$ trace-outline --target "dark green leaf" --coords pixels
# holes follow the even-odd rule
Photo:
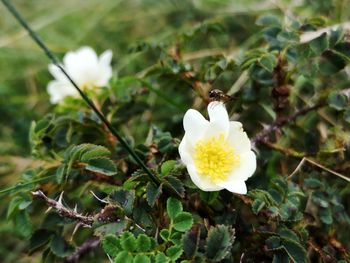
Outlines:
[[[152,207],[153,207],[155,203],[158,199],[162,192],[162,184],[161,184],[158,186],[151,182],[150,181],[147,185],[146,190],[146,197],[148,204]]]
[[[289,256],[292,261],[296,263],[302,263],[307,262],[307,253],[303,246],[299,243],[292,240],[283,238],[282,240],[282,244],[285,250]]]
[[[57,256],[60,257],[66,257],[70,255],[74,252],[74,248],[66,242],[66,241],[63,237],[59,236],[56,235],[51,241],[50,247],[52,252]]]
[[[133,260],[133,263],[151,263],[151,261],[149,257],[145,255],[136,255]]]
[[[337,93],[338,92],[334,92],[330,94],[328,98],[328,102],[329,106],[339,111],[342,110],[344,110],[347,105],[348,105],[348,101],[347,97],[343,94]]]
[[[234,231],[231,227],[223,225],[218,225],[218,226],[210,228],[206,242],[206,256],[210,259],[215,262],[218,262],[225,258],[226,256],[229,252],[234,241]]]
[[[87,170],[98,173],[104,174],[108,176],[111,176],[117,174],[117,170],[116,166],[113,161],[107,158],[100,158],[98,159],[93,159],[89,161],[87,166],[84,168]]]
[[[323,51],[327,49],[328,47],[329,46],[327,33],[323,33],[322,35],[314,39],[309,42],[309,45],[311,49],[314,53],[316,55],[320,55]]]
[[[168,175],[169,173],[174,167],[177,163],[177,161],[175,160],[167,160],[169,161],[165,161],[161,166],[161,174],[164,176]]]
[[[33,253],[34,251],[48,243],[51,238],[53,234],[54,233],[50,231],[45,229],[40,229],[36,231],[35,231],[31,237],[29,243],[29,247],[30,253]]]
[[[259,199],[255,199],[253,203],[252,204],[252,209],[254,214],[258,214],[261,210],[262,209],[263,209],[266,204],[263,200]]]
[[[129,252],[133,252],[135,251],[137,246],[136,239],[132,233],[128,232],[124,232],[121,237],[121,242],[120,240],[121,247],[125,250]]]

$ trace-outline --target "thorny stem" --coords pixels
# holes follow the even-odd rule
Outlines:
[[[92,101],[78,86],[61,65],[59,61],[53,53],[49,49],[35,32],[30,27],[25,20],[11,3],[7,0],[1,0],[2,2],[8,10],[17,20],[29,34],[36,44],[44,51],[47,56],[55,66],[59,68],[61,72],[62,72],[75,88],[83,99],[88,105],[96,114],[105,125],[112,134],[117,138],[120,143],[128,152],[133,158],[141,167],[155,184],[159,186],[159,180],[150,170],[143,162],[129,145],[123,138],[119,133],[111,124],[102,113],[98,110],[96,106]]]
[[[42,191],[38,190],[39,191],[32,192],[32,195],[45,201],[49,207],[56,209],[61,216],[64,217],[72,219],[77,221],[82,225],[86,227],[91,227],[94,221],[94,217],[92,216],[85,216],[80,214],[75,210],[70,209],[63,206],[62,201],[62,197],[63,191],[62,193],[58,201],[57,201],[46,196]]]

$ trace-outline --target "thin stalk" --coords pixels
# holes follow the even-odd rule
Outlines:
[[[1,0],[4,5],[8,10],[17,20],[29,34],[36,44],[44,51],[46,55],[51,61],[54,65],[58,67],[75,88],[83,99],[88,105],[96,114],[105,125],[112,134],[114,136],[118,139],[123,148],[125,148],[128,152],[146,173],[155,184],[159,186],[159,179],[153,174],[119,133],[110,123],[106,118],[97,108],[90,98],[82,91],[65,70],[60,64],[57,58],[49,49],[40,38],[37,33],[33,31],[26,21],[13,5],[7,0]]]

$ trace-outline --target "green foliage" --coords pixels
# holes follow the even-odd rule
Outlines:
[[[217,225],[219,226],[213,227],[209,230],[208,235],[206,242],[207,243],[206,252],[206,256],[214,262],[218,262],[225,258],[229,252],[234,241],[234,230],[231,228],[227,226],[221,225]]]

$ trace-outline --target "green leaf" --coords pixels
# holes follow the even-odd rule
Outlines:
[[[161,174],[164,176],[168,175],[170,172],[174,167],[177,163],[177,161],[175,160],[167,160],[169,161],[165,161],[161,166]]]
[[[282,240],[282,244],[285,250],[289,256],[292,261],[296,263],[302,263],[307,262],[307,253],[303,246],[299,243],[292,240],[283,238]]]
[[[128,232],[124,232],[121,237],[121,242],[120,240],[121,247],[125,250],[130,252],[134,252],[135,251],[137,246],[136,239],[132,233]]]
[[[295,232],[285,227],[282,227],[282,228],[278,230],[278,232],[279,236],[283,238],[287,238],[296,242],[300,242],[299,238]]]
[[[314,39],[309,42],[309,45],[314,54],[317,55],[321,54],[323,51],[327,49],[329,45],[327,33],[323,33],[322,35]]]
[[[260,26],[279,26],[281,25],[280,18],[276,17],[278,16],[270,15],[264,15],[262,16],[261,16],[257,19],[256,24]]]
[[[91,145],[90,147],[83,152],[81,157],[80,160],[85,163],[88,162],[93,159],[98,159],[103,157],[107,157],[111,154],[109,150],[105,147],[100,145]]]
[[[206,256],[210,259],[215,262],[218,262],[225,258],[226,256],[229,252],[231,248],[234,241],[234,229],[228,226],[222,225],[217,225],[219,226],[212,227],[210,228],[206,242]]]
[[[347,97],[343,94],[341,94],[337,92],[333,92],[329,95],[328,100],[328,102],[329,106],[339,111],[344,110],[348,103],[348,101]]]
[[[201,191],[199,192],[200,196],[200,199],[205,202],[209,204],[213,204],[217,199],[219,195],[219,191],[207,192]]]
[[[182,255],[183,251],[184,250],[180,247],[182,246],[171,246],[173,247],[169,247],[166,251],[166,255],[174,262],[176,262],[177,259]]]
[[[155,263],[164,263],[169,262],[169,258],[168,260],[165,254],[161,252],[162,253],[157,254],[155,258]]]
[[[51,241],[50,246],[52,253],[59,257],[66,257],[70,255],[74,252],[74,248],[66,242],[66,241],[63,237],[59,236],[56,235]]]
[[[160,231],[160,235],[161,237],[164,241],[168,241],[169,237],[170,237],[170,233],[168,229],[163,229]]]
[[[65,175],[67,174],[66,169],[66,164],[64,163],[60,165],[57,169],[55,174],[57,183],[59,183],[59,184],[63,182]]]
[[[259,61],[260,65],[269,72],[273,72],[274,69],[277,64],[277,60],[275,56],[271,54],[267,54],[263,56],[259,59]]]
[[[173,226],[177,231],[184,232],[188,230],[192,227],[193,221],[192,215],[190,213],[186,212],[181,212],[177,214],[173,220]]]
[[[348,123],[350,123],[350,107],[349,107],[344,111],[343,116],[344,120]]]
[[[164,178],[164,183],[175,192],[179,195],[179,196],[184,197],[185,189],[182,182],[178,179],[173,176],[167,176],[165,177]]]
[[[279,250],[274,254],[272,263],[289,263],[289,258],[288,254],[284,251]]]
[[[191,258],[194,257],[197,252],[198,248],[199,241],[200,229],[199,227],[194,226],[191,230],[185,233],[182,238],[182,245],[184,252],[186,256]]]
[[[119,252],[123,250],[122,249],[119,238],[118,239],[115,235],[109,234],[105,236],[102,242],[102,247],[105,252],[113,258],[116,257]]]
[[[135,198],[135,191],[133,190],[129,190],[121,189],[119,190],[113,191],[109,196],[109,200],[110,198],[111,202],[117,205],[121,208],[125,210],[124,211],[127,215],[131,215],[133,213]]]
[[[151,261],[149,257],[145,255],[136,255],[133,260],[133,263],[150,263]]]
[[[152,207],[153,207],[155,203],[158,199],[162,192],[162,184],[161,184],[157,187],[153,182],[149,182],[146,187],[146,195],[147,203]]]
[[[269,238],[265,240],[265,242],[269,250],[278,250],[284,248],[281,245],[281,239],[277,236],[273,236],[269,237]]]
[[[117,170],[116,166],[113,161],[107,158],[100,158],[98,159],[93,159],[89,161],[87,166],[84,168],[87,170],[98,173],[104,174],[108,176],[111,176],[117,174]]]
[[[30,253],[32,253],[43,246],[48,243],[51,238],[53,234],[54,233],[50,231],[45,229],[39,229],[38,231],[37,229],[31,237],[29,243],[29,249]]]
[[[26,238],[30,236],[32,234],[33,230],[33,228],[30,222],[29,218],[28,211],[24,210],[20,210],[15,216],[14,219],[15,229],[18,234]]]
[[[177,215],[181,212],[183,211],[183,209],[182,205],[180,201],[174,198],[170,197],[167,201],[167,213],[170,218],[170,219],[174,220]]]
[[[120,251],[116,257],[115,256],[114,262],[117,263],[133,263],[133,256],[127,251],[121,251],[121,253]]]
[[[136,248],[138,252],[148,252],[151,248],[151,238],[144,234],[141,234],[137,237],[136,242]]]
[[[252,204],[252,209],[253,213],[257,215],[261,210],[262,209],[263,209],[266,204],[263,200],[259,199],[255,199],[253,203]]]
[[[321,208],[318,213],[320,220],[325,224],[329,225],[333,223],[333,219],[331,209],[329,208]]]
[[[323,187],[323,183],[319,180],[315,178],[307,178],[304,180],[304,184],[307,188],[314,189],[315,189]]]

